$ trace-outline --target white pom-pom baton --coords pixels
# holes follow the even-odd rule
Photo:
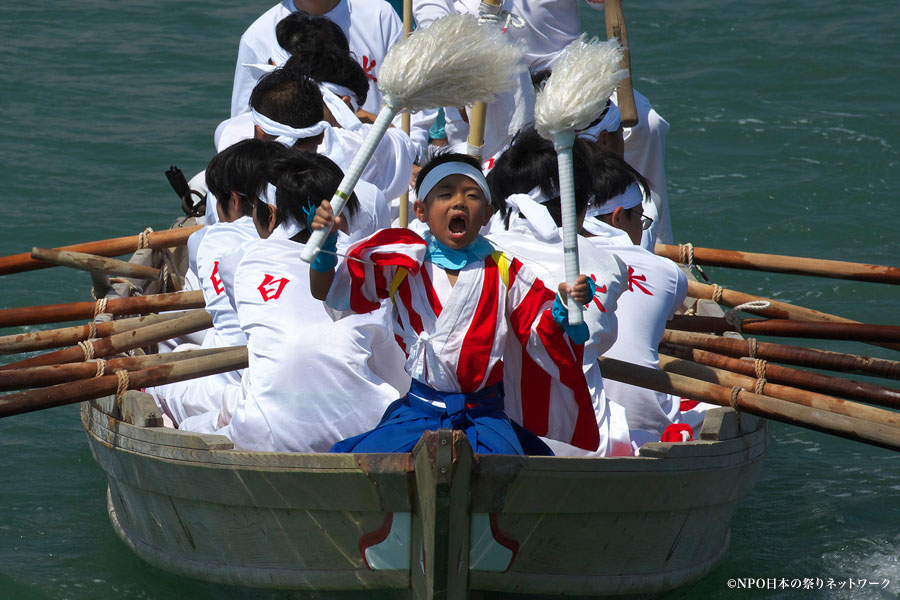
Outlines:
[[[401,110],[417,110],[442,106],[460,106],[476,101],[492,102],[497,95],[511,88],[515,71],[521,57],[520,50],[507,42],[499,31],[479,25],[475,16],[453,14],[439,19],[426,29],[418,30],[389,50],[379,71],[378,85],[382,95],[382,107],[374,124],[331,200],[335,216],[340,213],[360,176],[394,117]],[[329,231],[314,230],[300,256],[305,262],[313,262]]]
[[[622,50],[616,39],[600,42],[595,39],[588,42],[581,36],[567,46],[542,90],[537,95],[535,105],[535,123],[540,135],[553,141],[558,155],[558,164],[566,278],[571,284],[579,274],[572,149],[576,130],[585,128],[602,113],[609,98],[619,81],[627,75],[627,71],[620,69]],[[582,307],[570,297],[568,301],[569,323],[574,326],[583,322]]]

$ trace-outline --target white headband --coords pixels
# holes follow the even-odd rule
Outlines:
[[[544,204],[549,200],[541,191],[540,187],[535,187],[526,194],[513,194],[506,198],[507,204],[527,221],[540,239],[550,241],[558,237],[558,227]],[[514,213],[510,219],[510,229],[520,217]]]
[[[632,183],[623,193],[610,199],[599,206],[595,205],[589,206],[586,213],[586,218],[607,215],[613,213],[616,208],[620,207],[626,210],[634,207],[643,202],[643,192],[640,186],[636,183]]]
[[[275,238],[288,239],[294,236],[306,228],[302,226],[291,217],[286,217],[273,231],[271,237]],[[260,196],[260,200],[276,210],[276,197],[277,189],[272,183],[268,183],[264,191]]]
[[[357,95],[350,89],[341,85],[331,82],[323,81],[321,84],[322,87],[332,92],[339,97],[348,96],[351,102],[351,108],[354,112],[359,109],[359,101]]]
[[[442,180],[450,175],[459,174],[463,175],[473,180],[481,189],[485,197],[487,203],[491,205],[491,196],[489,188],[485,178],[481,170],[465,162],[451,161],[439,165],[434,168],[427,174],[422,183],[417,194],[418,198],[424,201],[430,191]]]
[[[605,131],[610,132],[615,132],[621,127],[621,114],[619,109],[614,103],[610,102],[606,113],[602,119],[598,123],[578,132],[576,136],[596,143],[599,139],[601,132]]]
[[[355,130],[361,127],[362,123],[351,108],[341,99],[341,95],[349,95],[351,98],[351,103],[355,103],[355,95],[345,88],[326,82],[322,82],[319,86],[325,104],[339,125],[343,128],[349,130]]]
[[[321,134],[329,125],[326,121],[321,121],[309,127],[303,128],[293,128],[278,122],[252,109],[251,112],[254,124],[260,128],[264,133],[282,138],[288,138],[294,140],[309,138]]]

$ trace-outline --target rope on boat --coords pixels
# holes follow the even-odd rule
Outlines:
[[[150,247],[149,234],[153,232],[152,227],[148,227],[138,235],[138,243],[137,250],[146,249]]]
[[[106,361],[99,357],[96,361],[96,372],[94,376],[95,378],[103,376],[105,374],[106,366]]]
[[[95,339],[97,336],[97,323],[92,319],[89,323],[89,329],[87,339]]]
[[[105,313],[107,306],[108,301],[106,297],[98,299],[93,310],[92,318],[94,319],[98,317],[98,315]]]
[[[759,300],[741,303],[725,312],[724,317],[727,323],[734,327],[738,333],[742,333],[741,323],[742,319],[738,313],[743,310],[747,309],[752,310],[764,310],[770,307],[771,303],[769,301]]]
[[[762,359],[756,358],[754,365],[757,378],[755,388],[755,393],[763,396],[766,383],[767,383],[766,376],[766,371],[767,361]]]
[[[748,345],[748,355],[750,358],[757,359],[758,342],[756,338],[751,337],[747,339]]]
[[[116,396],[117,404],[120,410],[121,410],[122,399],[129,386],[129,378],[128,371],[124,369],[117,369],[115,372],[118,382]]]
[[[92,360],[94,357],[94,351],[93,344],[91,340],[87,340],[78,342],[78,346],[83,350],[85,362]]]
[[[696,268],[705,281],[709,281],[708,277],[699,265],[694,265],[694,248],[691,242],[678,245],[679,258],[679,262],[686,265],[689,272]]]
[[[739,413],[740,411],[738,404],[738,395],[743,389],[738,386],[733,386],[731,390],[730,399],[729,398],[730,405],[735,411]]]
[[[724,288],[715,283],[712,283],[713,289],[712,300],[717,303],[721,303],[722,299],[722,295],[724,290]]]

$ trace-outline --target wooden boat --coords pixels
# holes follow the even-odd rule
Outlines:
[[[667,591],[701,578],[713,568],[728,547],[730,523],[738,502],[756,483],[768,445],[767,421],[726,408],[709,410],[696,442],[644,444],[638,457],[578,458],[474,455],[464,434],[447,430],[426,433],[411,454],[293,454],[236,450],[225,436],[189,433],[166,427],[151,396],[132,390],[119,401],[112,396],[82,403],[81,416],[92,454],[108,477],[107,510],[116,533],[139,557],[164,570],[208,581],[259,588],[356,591],[391,590],[403,598],[465,597],[471,592],[571,595],[603,595]],[[166,262],[178,273],[186,268],[183,252],[138,251],[131,260],[143,264]],[[693,307],[700,314],[722,314],[717,304],[702,299]],[[135,286],[118,284],[109,294],[128,294]]]
[[[668,590],[693,581],[710,571],[728,547],[730,522],[738,501],[752,488],[761,470],[768,443],[766,421],[724,407],[709,411],[697,442],[645,444],[638,458],[571,458],[474,455],[463,433],[446,430],[425,433],[412,454],[298,454],[237,451],[225,436],[192,434],[165,427],[150,395],[129,391],[118,406],[113,396],[83,404],[81,415],[93,455],[108,477],[108,511],[117,535],[141,558],[165,570],[205,580],[253,587],[313,590],[399,590],[413,598],[462,597],[474,590],[536,594],[604,595]]]
[[[566,595],[601,595],[666,591],[701,578],[712,569],[728,547],[730,523],[738,502],[757,481],[768,446],[766,421],[725,407],[710,410],[696,442],[645,444],[638,457],[576,458],[474,455],[464,434],[447,430],[426,433],[412,454],[297,454],[239,451],[225,436],[196,434],[165,427],[150,395],[129,391],[118,404],[113,396],[84,403],[81,414],[93,456],[108,476],[108,512],[116,533],[139,557],[165,570],[208,581],[260,588],[360,591],[393,590],[402,598],[465,597],[471,591]],[[717,304],[700,300],[699,312],[719,311]]]

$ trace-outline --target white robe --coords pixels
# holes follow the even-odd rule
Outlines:
[[[597,250],[584,237],[579,237],[579,265],[581,272],[592,277],[598,286],[597,295],[583,313],[592,336],[585,345],[582,367],[590,390],[601,439],[600,447],[594,452],[588,452],[567,444],[545,439],[557,456],[596,456],[629,455],[633,453],[624,407],[608,399],[597,360],[598,356],[608,350],[617,339],[617,303],[627,285],[627,271],[625,265],[612,254]],[[488,238],[496,246],[513,254],[542,279],[548,288],[554,289],[566,279],[561,233],[543,207],[538,204],[538,210],[543,209],[546,218],[538,225],[519,216],[514,209],[508,230],[504,230],[497,219]],[[507,378],[515,380],[521,375],[507,372]]]
[[[347,37],[350,49],[369,78],[369,89],[366,100],[361,108],[376,114],[380,111],[381,95],[377,85],[377,78],[380,67],[389,48],[403,38],[402,23],[393,8],[383,0],[341,0],[334,9],[323,15],[337,24]],[[275,32],[276,26],[281,20],[296,10],[292,0],[282,0],[259,17],[243,34],[240,41],[233,88],[231,110],[232,118],[249,110],[249,99],[257,80],[257,74],[243,64],[266,64],[274,54],[273,49],[277,44]],[[411,137],[420,156],[424,156],[428,142],[428,131],[436,116],[435,110],[417,112],[412,115]],[[394,124],[399,127],[399,114]]]
[[[340,264],[326,302],[336,309],[362,313],[380,308],[382,299],[393,298],[393,326],[407,354],[406,371],[412,377],[441,392],[473,393],[504,381],[507,369],[522,376],[505,390],[505,413],[533,432],[595,450],[600,440],[589,390],[581,366],[584,347],[573,343],[553,321],[550,311],[554,295],[521,261],[499,252],[471,261],[459,271],[455,285],[451,285],[445,271],[426,258],[426,241],[407,229],[390,229],[350,247],[347,259]]]
[[[246,216],[230,223],[220,223],[205,227],[191,235],[188,241],[190,271],[198,278],[205,302],[213,321],[213,328],[207,331],[200,348],[214,348],[245,345],[247,340],[238,323],[237,315],[224,292],[225,288],[219,273],[219,263],[223,255],[249,240],[259,239],[251,218]],[[240,383],[242,371],[238,370],[188,380],[151,388],[151,394],[155,396],[160,407],[179,426],[189,418],[219,409],[222,403],[222,394],[227,385]]]
[[[666,326],[666,322],[683,302],[687,292],[687,279],[685,274],[674,262],[651,253],[639,246],[633,245],[628,237],[615,234],[616,230],[607,225],[611,231],[609,235],[586,238],[594,246],[616,255],[627,265],[626,287],[619,300],[617,311],[619,319],[619,337],[604,356],[651,368],[659,368],[658,346]],[[657,440],[668,425],[682,422],[679,397],[607,379],[604,383],[609,398],[624,406],[634,442],[639,445],[647,441]]]
[[[402,375],[403,357],[391,334],[387,311],[380,311],[367,315],[354,315],[334,322],[322,303],[312,298],[309,289],[309,267],[298,258],[304,245],[281,238],[272,238],[245,244],[232,252],[220,266],[226,271],[227,292],[234,300],[242,329],[248,338],[249,366],[245,371],[240,388],[233,390],[233,406],[224,406],[226,425],[216,431],[231,438],[237,448],[267,451],[325,452],[337,441],[364,432],[377,424],[387,405],[399,396],[400,391],[375,372],[380,371],[404,389],[409,380]]]

